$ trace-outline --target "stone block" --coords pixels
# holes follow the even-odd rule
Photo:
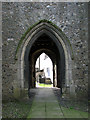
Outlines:
[[[70,87],[70,91],[72,94],[75,93],[75,85],[72,85],[71,83]]]
[[[20,88],[14,88],[13,91],[13,95],[15,99],[20,99]]]

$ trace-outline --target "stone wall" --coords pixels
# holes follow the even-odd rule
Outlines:
[[[74,81],[76,94],[77,96],[81,96],[85,97],[87,96],[88,84],[88,3],[62,3],[64,2],[58,3],[59,2],[53,3],[35,3],[31,2],[27,3],[23,2],[9,2],[5,3],[2,3],[2,32],[3,48],[2,53],[3,51],[2,58],[3,60],[2,64],[3,69],[2,73],[3,75],[2,79],[3,85],[3,97],[9,95],[9,97],[12,97],[12,93],[14,92],[14,87],[17,82],[20,82],[18,81],[17,80],[17,67],[15,64],[15,52],[18,44],[21,37],[29,27],[41,20],[45,19],[50,21],[57,25],[66,35],[70,41],[73,49],[74,57],[72,69],[73,69],[73,75],[72,77]]]

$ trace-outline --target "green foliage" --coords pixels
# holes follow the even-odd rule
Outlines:
[[[73,109],[73,107],[70,107],[70,109]]]

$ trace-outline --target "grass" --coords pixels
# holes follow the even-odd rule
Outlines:
[[[39,86],[44,87],[52,87],[52,84],[40,84],[39,82]]]
[[[31,102],[29,101],[14,101],[12,102],[8,101],[10,102],[5,103],[7,102],[3,103],[2,108],[2,117],[5,118],[26,118],[30,110],[31,106]]]
[[[62,109],[64,114],[66,118],[88,118],[88,112],[84,112],[79,110],[76,110],[72,108],[73,109],[69,108],[61,107],[61,109]]]

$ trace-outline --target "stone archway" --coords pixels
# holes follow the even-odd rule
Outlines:
[[[55,66],[56,64],[56,55],[53,51],[45,49],[42,49],[38,50],[38,51],[34,53],[35,58],[35,62],[39,56],[43,53],[44,53],[51,59],[53,66],[53,86],[56,87],[57,86],[56,82],[57,80],[56,75],[57,77],[56,73],[57,75]]]
[[[30,62],[31,64],[32,62],[33,70],[30,72],[33,73],[34,72],[35,74],[35,64],[38,57],[43,53],[47,54],[52,61],[53,65],[53,71],[54,75],[53,73],[53,78],[55,78],[55,69],[54,71],[55,64],[57,61],[56,62],[56,57],[55,52],[54,54],[51,50],[45,49],[41,49],[37,50],[37,51],[33,53],[31,58],[32,58]],[[55,79],[53,79],[53,82],[54,86],[58,86],[55,84]],[[32,82],[31,84],[29,83],[32,88]],[[31,83],[32,81],[32,79],[34,78],[31,78]],[[34,77],[32,75],[30,76]],[[34,88],[34,85],[33,86]]]
[[[32,66],[30,67],[29,65],[33,64],[32,63],[31,61],[31,64],[30,63],[30,57],[33,57],[29,55],[34,55],[33,54],[33,52],[30,54],[30,53],[32,49],[32,47],[38,39],[40,37],[44,35],[48,36],[49,39],[50,37],[50,40],[54,43],[57,50],[56,51],[56,55],[58,51],[58,55],[59,57],[57,61],[58,70],[57,68],[58,73],[57,71],[58,76],[57,80],[62,82],[60,84],[63,90],[63,88],[68,88],[69,90],[68,92],[72,92],[70,90],[71,87],[72,89],[71,85],[72,87],[74,83],[73,84],[72,73],[72,67],[73,53],[70,42],[69,41],[66,36],[65,36],[61,30],[52,23],[45,20],[43,21],[42,21],[37,24],[31,29],[30,30],[26,35],[23,41],[22,42],[19,52],[17,53],[18,63],[18,78],[20,81],[20,85],[21,89],[24,89],[26,80],[28,82],[29,82],[30,74],[31,70],[29,69],[33,67]],[[28,88],[30,88],[29,85]],[[74,88],[73,91],[74,93]],[[40,47],[39,49],[41,49]],[[50,50],[49,48],[48,50]],[[34,52],[36,52],[35,50]]]

